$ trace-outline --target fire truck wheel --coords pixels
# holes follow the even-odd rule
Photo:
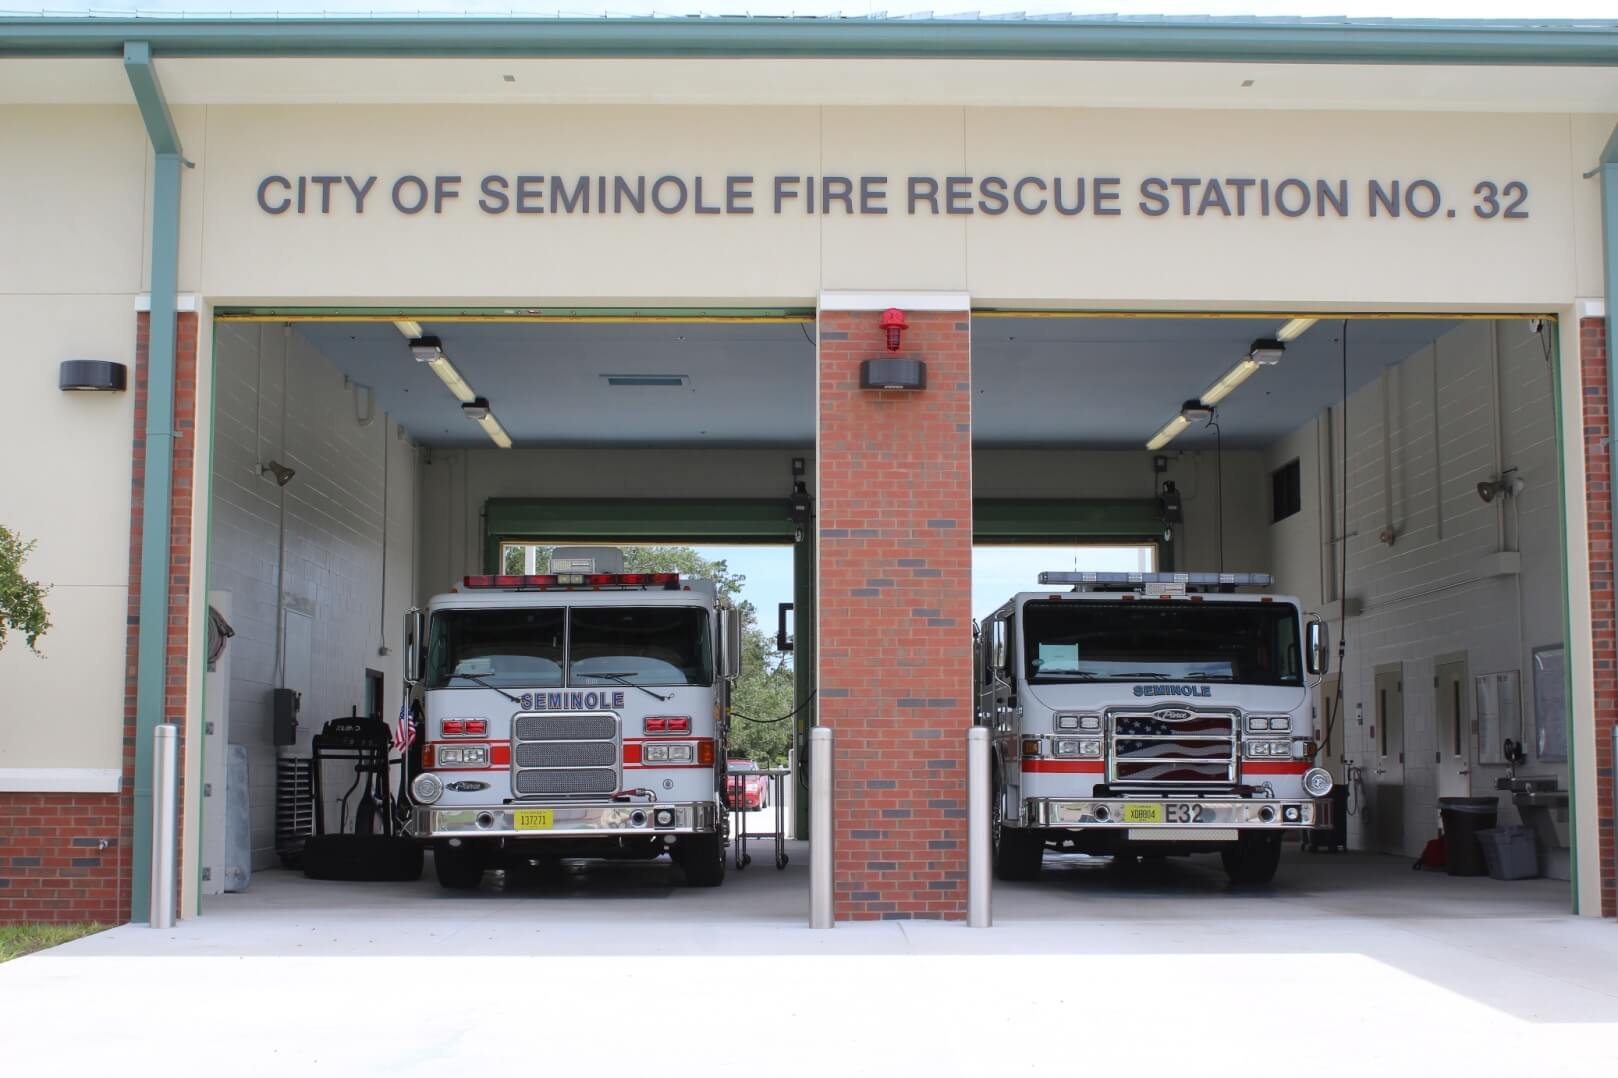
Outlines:
[[[464,847],[452,847],[444,843],[437,843],[433,850],[433,861],[435,874],[440,885],[446,889],[463,890],[476,889],[481,883],[484,871],[482,859],[474,852]]]
[[[1242,837],[1236,848],[1222,851],[1221,856],[1226,873],[1232,883],[1242,885],[1255,885],[1266,884],[1272,881],[1278,869],[1281,853],[1280,837],[1268,835],[1250,835]]]
[[[681,838],[672,851],[672,857],[684,872],[687,885],[695,887],[715,887],[720,885],[725,877],[727,860],[722,836],[718,834],[705,835],[688,835]]]
[[[992,865],[995,878],[1006,881],[1029,881],[1038,878],[1042,865],[1044,842],[1040,835],[1017,828],[1007,828],[1003,822],[1000,797],[998,790],[992,802],[991,815]]]

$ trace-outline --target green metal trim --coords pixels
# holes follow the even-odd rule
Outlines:
[[[741,307],[648,307],[632,308],[610,307],[418,307],[404,308],[374,307],[220,307],[215,310],[215,320],[248,319],[301,320],[354,318],[359,319],[432,321],[450,319],[508,318],[514,319],[573,318],[581,319],[736,318],[768,318],[814,320],[816,311],[811,307],[747,308]]]
[[[787,498],[775,499],[489,499],[485,505],[484,538],[484,570],[498,572],[499,547],[503,541],[528,540],[581,542],[608,541],[675,543],[703,542],[708,543],[793,542],[793,527],[788,515]]]
[[[1567,503],[1567,468],[1564,438],[1566,425],[1562,400],[1562,378],[1559,324],[1549,323],[1545,329],[1551,336],[1553,362],[1551,366],[1554,436],[1556,440],[1558,530],[1561,554],[1560,559],[1564,648],[1573,640],[1570,569],[1570,551]],[[1570,705],[1567,709],[1569,725],[1569,822],[1572,901],[1570,910],[1575,916],[1580,912],[1577,814],[1577,761],[1578,745],[1576,731],[1572,729],[1574,711]],[[1573,675],[1571,662],[1564,662],[1564,700],[1573,700]]]
[[[809,835],[808,737],[810,728],[818,724],[818,707],[812,696],[817,687],[816,636],[818,630],[815,546],[815,527],[805,527],[803,538],[794,544],[793,600],[794,604],[793,652],[794,690],[795,707],[809,701],[794,719],[795,772],[791,779],[797,784],[794,801],[794,834],[801,836]],[[772,612],[763,612],[766,622]]]
[[[974,502],[974,542],[987,544],[1042,543],[1058,540],[1083,542],[1096,541],[1123,541],[1161,544],[1164,527],[1161,507],[1155,498],[1139,499],[981,499]]]
[[[1222,61],[1234,62],[1604,66],[1618,64],[1618,24],[1567,21],[1333,20],[1194,19],[1049,21],[977,19],[679,18],[206,18],[190,19],[25,17],[0,20],[0,55],[116,56],[126,39],[148,40],[165,56],[502,56],[659,57],[908,57]]]
[[[179,228],[182,163],[179,144],[152,68],[150,48],[131,42],[123,60],[154,150],[150,308],[147,355],[145,456],[142,495],[142,514],[133,795],[133,839],[131,851],[131,920],[139,922],[149,917],[152,803],[153,731],[164,719],[166,697],[170,524],[173,446]]]
[[[1612,428],[1613,402],[1618,395],[1618,340],[1613,333],[1618,323],[1618,127],[1614,128],[1603,150],[1598,172],[1601,192],[1605,303],[1607,412],[1609,417],[1609,435],[1607,442],[1609,462],[1613,454]],[[1574,913],[1579,912],[1578,901],[1577,792],[1576,737],[1569,737],[1570,833],[1574,845],[1571,858],[1574,895]],[[1612,520],[1618,521],[1618,489],[1609,482],[1609,502]],[[1571,663],[1564,663],[1568,676],[1567,699],[1571,699],[1572,677]],[[1602,852],[1598,850],[1596,856],[1598,863]],[[1564,551],[1566,529],[1564,520]],[[1568,589],[1564,580],[1564,595]],[[1599,753],[1598,745],[1592,748]]]

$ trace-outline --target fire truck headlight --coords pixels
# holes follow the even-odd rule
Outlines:
[[[1074,714],[1059,714],[1055,716],[1055,729],[1059,731],[1075,731],[1079,729],[1079,716]]]
[[[695,755],[695,746],[690,744],[671,744],[667,746],[668,752],[668,761],[672,763],[688,763],[693,762]]]
[[[443,783],[436,775],[429,773],[419,774],[411,783],[411,792],[413,799],[419,804],[432,804],[439,800],[443,792]]]
[[[1079,753],[1080,757],[1099,758],[1102,754],[1102,742],[1098,739],[1086,739],[1079,741]]]
[[[1305,792],[1312,797],[1324,797],[1330,793],[1335,783],[1330,773],[1325,768],[1310,768],[1304,775],[1302,781]]]
[[[1270,729],[1273,731],[1290,731],[1292,727],[1292,721],[1290,716],[1275,716],[1270,718]]]
[[[655,762],[668,762],[670,745],[645,745],[643,749],[643,760],[648,763]]]
[[[1098,715],[1091,714],[1079,716],[1079,729],[1086,731],[1099,731],[1101,728],[1101,717]]]
[[[1053,740],[1054,756],[1061,757],[1073,757],[1079,754],[1080,742],[1074,739],[1061,738]]]

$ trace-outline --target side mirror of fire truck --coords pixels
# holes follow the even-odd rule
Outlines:
[[[1312,620],[1306,626],[1306,636],[1307,672],[1312,675],[1323,675],[1329,671],[1329,653],[1328,626],[1321,620]]]
[[[720,625],[722,644],[722,665],[723,677],[727,680],[735,680],[741,674],[742,633],[741,618],[736,610],[727,607],[720,610]]]
[[[425,613],[419,609],[411,609],[405,613],[404,636],[404,679],[407,684],[413,686],[420,680],[422,663],[421,658],[421,651],[425,630]]]

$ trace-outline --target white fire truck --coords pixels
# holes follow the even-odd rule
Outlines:
[[[990,728],[994,755],[991,817],[994,871],[1000,879],[1025,880],[1037,876],[1045,848],[1120,857],[1218,852],[1233,883],[1267,883],[1277,871],[1283,835],[1329,825],[1332,776],[1313,762],[1317,753],[1309,687],[1328,667],[1326,627],[1290,597],[1244,594],[1237,589],[1271,585],[1264,574],[1047,572],[1038,577],[1045,590],[1016,594],[980,626],[976,666],[977,722]]]
[[[531,862],[554,865],[562,857],[654,858],[667,851],[694,886],[718,886],[724,878],[727,817],[722,805],[731,683],[740,671],[740,620],[710,582],[680,578],[676,573],[624,573],[621,552],[608,548],[558,549],[546,574],[469,576],[460,588],[407,615],[406,681],[420,689],[423,728],[418,767],[410,780],[412,834],[431,845],[437,880],[448,888],[476,888],[485,869]]]

